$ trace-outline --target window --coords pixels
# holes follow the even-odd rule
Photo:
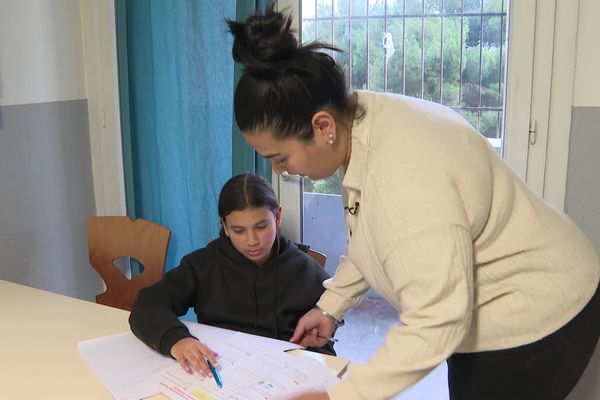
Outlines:
[[[524,43],[533,43],[533,30],[530,25],[535,16],[535,8],[520,1],[522,9],[510,11],[510,15],[520,15],[521,20],[509,22],[509,0],[317,0],[283,1],[279,0],[279,9],[290,8],[294,16],[299,16],[295,23],[303,43],[317,40],[334,44],[343,51],[330,53],[343,68],[351,88],[393,92],[422,98],[447,105],[460,113],[491,142],[500,154],[509,155],[518,160],[527,154],[527,141],[505,140],[505,124],[520,122],[520,130],[527,130],[529,107],[531,92],[525,77],[530,79],[533,55],[516,57],[510,62],[508,41],[510,25],[511,34],[520,28],[519,36],[528,38],[518,43],[522,55]],[[345,247],[340,180],[335,176],[320,181],[284,176],[279,179],[280,199],[284,207],[286,218],[284,233],[288,236],[301,240],[328,255],[327,270],[332,274]],[[509,98],[504,98],[511,80],[507,78],[507,68],[512,72],[508,76],[519,80],[518,90],[509,91]],[[509,109],[514,114],[509,116],[505,111],[505,104],[512,104],[517,97],[523,105]],[[515,169],[524,179],[526,174],[523,165],[516,165]],[[519,112],[528,115],[519,117]]]
[[[417,97],[447,105],[460,113],[491,142],[498,152],[502,154],[502,147],[507,37],[506,33],[508,0],[306,0],[302,0],[300,36],[303,43],[317,40],[333,44],[344,52],[328,52],[344,70],[351,90],[356,89],[391,92]],[[343,223],[340,182],[336,175],[327,179],[314,182],[306,177],[303,183],[303,212],[302,227],[303,241],[317,247],[321,243],[328,243],[326,253],[335,255],[331,258],[334,264],[345,247]]]
[[[417,44],[425,43],[422,50],[417,46],[420,71],[440,70],[440,97],[445,104],[455,107],[488,137],[516,173],[540,196],[558,208],[563,208],[565,195],[578,13],[578,6],[566,0],[523,1],[493,0],[278,0],[278,9],[289,9],[296,18],[302,15],[308,26],[304,28],[299,17],[294,20],[295,28],[306,36],[321,34],[324,41],[328,39],[347,51],[346,55],[335,56],[352,58],[351,35],[345,41],[343,36],[353,24],[368,25],[368,17],[379,21],[369,28],[364,28],[365,35],[362,39],[354,39],[356,51],[368,55],[362,59],[367,66],[374,65],[375,71],[359,82],[371,89],[383,86],[384,90],[394,89],[394,72],[390,70],[393,65],[410,58],[404,32],[414,30]],[[505,80],[495,94],[503,97],[503,116],[496,119],[497,131],[492,130],[491,116],[498,108],[491,109],[487,99],[490,86],[480,85],[483,109],[474,110],[472,103],[448,104],[452,79],[446,80],[447,71],[441,72],[444,64],[434,68],[427,63],[429,40],[444,51],[452,48],[450,41],[468,41],[459,47],[473,53],[477,40],[483,44],[480,66],[485,66],[484,52],[488,52],[494,29],[473,40],[470,34],[459,39],[442,34],[449,31],[442,28],[443,18],[462,19],[460,33],[477,25],[475,18],[480,17],[482,32],[486,32],[486,21],[499,20],[509,40],[496,50],[506,58],[503,75]],[[286,219],[283,230],[291,238],[311,243],[310,237],[303,234],[302,215],[319,215],[307,213],[303,204],[305,196],[298,179],[283,176],[272,180],[279,185],[280,200],[285,209]],[[375,39],[371,33],[378,27],[386,28],[388,19],[404,19],[402,40],[398,42],[400,32],[392,33],[394,52],[390,57],[391,45],[385,38]],[[389,57],[383,64],[383,75],[371,55],[378,52]],[[411,83],[405,62],[403,74],[404,90],[419,80]],[[435,94],[425,83],[422,92],[426,97]],[[314,187],[329,186],[329,184],[307,182],[306,188]],[[338,259],[333,252],[328,258],[328,267]],[[367,43],[372,43],[378,50],[366,52]],[[471,78],[463,79],[460,87],[464,90],[464,84],[474,82]],[[346,3],[352,6],[346,17],[341,14],[346,12]],[[353,64],[348,62],[346,68],[349,74]],[[441,40],[427,31],[439,33]],[[438,18],[439,23],[425,22]],[[457,13],[462,7],[463,14],[460,18]],[[418,42],[418,34],[422,31],[422,40]],[[362,49],[356,44],[357,40],[363,43]],[[360,78],[352,78],[353,85]],[[482,83],[488,82],[482,74]],[[382,28],[378,28],[380,33],[386,33]],[[403,88],[396,82],[396,88]]]

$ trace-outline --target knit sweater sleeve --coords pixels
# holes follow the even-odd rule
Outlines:
[[[184,257],[180,266],[168,272],[161,281],[147,288],[141,290],[132,308],[129,321],[132,332],[141,340],[149,346],[165,355],[170,356],[171,347],[179,340],[186,337],[193,337],[187,328],[178,318],[186,313],[194,303],[194,297],[197,290],[192,264]]]
[[[321,297],[317,305],[328,312],[338,320],[341,320],[348,309],[360,303],[369,288],[369,286],[360,272],[348,257],[342,256],[340,259],[340,263],[333,277],[324,281],[324,286],[326,290]]]
[[[365,399],[374,400],[390,398],[420,380],[451,354],[463,340],[469,328],[472,308],[472,240],[468,231],[458,225],[449,227],[423,231],[397,241],[395,245],[386,249],[383,266],[393,285],[393,289],[399,296],[402,309],[401,324],[390,329],[383,345],[368,362],[351,366],[348,379],[329,390],[331,400],[343,400]]]

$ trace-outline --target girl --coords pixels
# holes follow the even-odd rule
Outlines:
[[[215,364],[216,360],[212,351],[201,342],[201,338],[194,338],[177,317],[185,314],[192,306],[200,323],[283,340],[289,340],[300,317],[313,307],[324,290],[322,282],[329,277],[320,265],[294,244],[277,233],[281,223],[281,209],[269,182],[257,175],[243,174],[231,178],[223,187],[219,196],[218,207],[222,228],[220,237],[204,247],[185,256],[178,267],[168,272],[160,282],[142,290],[133,306],[129,321],[133,333],[148,345],[165,355],[173,356],[185,370],[193,369],[211,376],[205,358]],[[324,353],[335,354],[330,344],[320,349]]]
[[[600,330],[599,261],[592,244],[570,220],[544,203],[517,177],[482,136],[454,111],[438,104],[394,94],[359,91],[348,95],[342,70],[327,53],[317,51],[333,47],[318,43],[299,45],[290,29],[290,18],[269,8],[264,15],[256,14],[243,23],[228,21],[234,37],[233,57],[246,68],[237,86],[234,101],[236,120],[247,142],[272,162],[273,170],[319,179],[341,171],[349,241],[344,257],[315,308],[302,317],[291,340],[305,345],[319,343],[332,332],[335,323],[372,287],[399,310],[402,324],[391,328],[381,349],[365,364],[352,364],[348,378],[326,392],[309,394],[297,399],[385,400],[405,390],[447,359],[450,399],[503,400],[564,399],[579,379],[594,350]]]

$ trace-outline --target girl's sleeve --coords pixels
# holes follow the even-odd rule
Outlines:
[[[168,272],[160,282],[141,290],[132,308],[129,321],[132,332],[141,340],[149,346],[165,355],[170,356],[171,347],[178,341],[183,338],[192,336],[187,328],[177,317],[184,315],[193,304],[197,290],[196,278],[192,266],[189,261],[184,258],[180,266]]]

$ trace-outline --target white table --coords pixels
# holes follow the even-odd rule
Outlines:
[[[51,399],[112,399],[112,397],[78,351],[76,344],[80,341],[127,331],[129,330],[128,317],[130,312],[5,281],[0,279],[0,388],[0,399],[32,399],[36,398]],[[306,355],[317,358],[337,374],[346,368],[348,361],[337,357],[325,356],[300,350],[300,356]],[[167,398],[160,394],[152,399]]]

